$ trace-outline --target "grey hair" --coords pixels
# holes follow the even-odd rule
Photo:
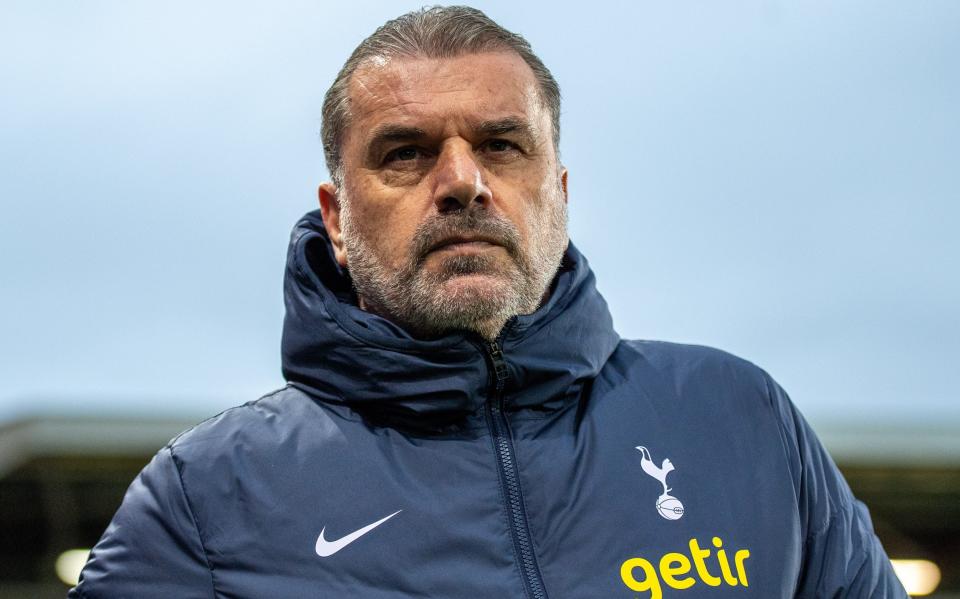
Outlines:
[[[545,65],[533,52],[529,43],[521,36],[503,28],[479,10],[465,6],[434,6],[410,12],[387,22],[359,44],[343,66],[325,96],[322,111],[321,137],[328,169],[335,184],[342,187],[342,162],[341,143],[350,118],[349,101],[349,85],[352,75],[365,61],[378,57],[404,57],[449,58],[466,54],[505,50],[516,52],[531,69],[538,83],[542,101],[550,112],[554,147],[559,148],[560,124],[560,89],[555,79]]]

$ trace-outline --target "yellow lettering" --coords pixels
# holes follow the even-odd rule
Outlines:
[[[740,584],[744,586],[748,586],[748,581],[744,565],[745,560],[750,557],[750,550],[744,549],[736,552],[734,559]]]
[[[625,585],[632,590],[637,591],[651,591],[650,599],[662,599],[662,589],[654,567],[649,561],[641,558],[632,558],[625,561],[621,567],[621,577]],[[639,581],[635,579],[633,573],[636,568],[642,569],[645,575],[643,581]]]
[[[711,587],[718,587],[725,583],[732,587],[749,587],[745,563],[752,553],[747,549],[737,550],[733,556],[733,566],[720,537],[711,537],[712,545],[716,552],[716,557],[722,578],[712,574],[708,567],[707,561],[712,552],[710,548],[702,548],[696,538],[689,539],[689,556],[683,553],[675,552],[666,553],[657,562],[638,557],[628,559],[621,564],[620,572],[623,583],[633,591],[649,591],[649,595],[638,599],[663,599],[663,584],[672,589],[685,590],[695,585],[698,580]],[[642,575],[635,576],[637,569],[642,570]]]
[[[710,549],[701,549],[695,537],[689,541],[690,552],[699,575],[703,582],[710,586],[719,586],[721,583],[721,579],[711,574],[708,570],[703,559],[710,556]]]
[[[659,563],[660,574],[663,581],[669,586],[675,589],[686,589],[694,585],[696,581],[693,577],[688,576],[681,579],[676,578],[677,575],[681,575],[689,572],[691,568],[691,564],[689,560],[685,555],[678,553],[667,553],[661,559]]]

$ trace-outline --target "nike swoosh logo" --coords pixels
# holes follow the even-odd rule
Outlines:
[[[334,541],[328,541],[324,538],[325,526],[322,530],[316,542],[315,550],[318,556],[323,557],[328,557],[333,555],[359,538],[385,522],[402,511],[402,509],[341,538]]]

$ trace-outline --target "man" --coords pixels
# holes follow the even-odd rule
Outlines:
[[[293,232],[287,268],[283,363],[287,387],[200,424],[169,443],[140,474],[91,557],[71,597],[528,597],[905,597],[859,503],[783,391],[760,368],[708,348],[619,340],[587,263],[566,236],[567,173],[558,160],[559,90],[551,74],[524,41],[471,8],[455,7],[416,11],[386,24],[354,50],[324,102],[323,142],[332,179],[319,189],[320,211],[306,215]]]

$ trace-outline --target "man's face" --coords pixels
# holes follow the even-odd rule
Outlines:
[[[369,61],[359,68],[350,81],[351,119],[343,138],[343,186],[339,189],[328,183],[320,187],[322,213],[339,263],[349,269],[364,308],[398,322],[417,334],[432,336],[453,329],[470,329],[492,339],[509,316],[535,311],[554,275],[566,246],[566,172],[559,166],[553,142],[550,115],[540,98],[533,73],[520,57],[511,52],[493,52],[442,59],[411,58]]]

